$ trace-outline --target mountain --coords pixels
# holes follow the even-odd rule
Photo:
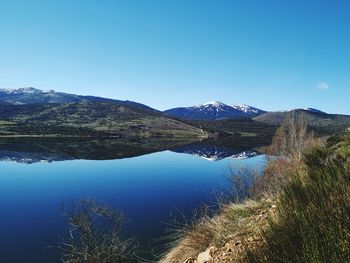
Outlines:
[[[109,102],[116,103],[122,105],[129,106],[151,111],[157,111],[143,104],[131,101],[125,101],[99,97],[93,96],[88,96],[71,94],[60,92],[56,92],[53,90],[46,90],[48,91],[38,89],[31,87],[26,88],[10,89],[0,89],[0,103],[13,104],[13,105],[36,104],[57,104],[77,102],[85,101],[104,102]]]
[[[249,118],[257,116],[261,114],[265,113],[265,111],[246,105],[240,105],[230,106],[220,102],[216,101],[212,101],[198,106],[186,107],[182,107],[170,109],[163,112],[166,115],[181,119],[188,120],[207,120],[211,121],[215,120],[235,118]]]
[[[254,118],[254,120],[260,122],[271,125],[281,125],[284,121],[288,115],[292,114],[299,115],[303,115],[309,127],[314,131],[323,134],[329,134],[338,133],[342,132],[350,127],[350,115],[333,114],[329,114],[319,110],[311,108],[307,108],[305,109],[297,109],[289,111],[269,112],[265,113]]]
[[[191,138],[198,138],[207,137],[208,134],[200,129],[180,121],[169,118],[158,112],[151,111],[129,106],[115,102],[106,102],[81,101],[72,103],[58,104],[26,104],[22,105],[0,104],[0,135],[5,136],[80,136],[116,137],[123,138],[149,138],[153,137],[182,138],[186,137]]]

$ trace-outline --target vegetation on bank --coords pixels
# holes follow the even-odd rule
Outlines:
[[[350,184],[349,179],[350,165],[350,134],[347,133],[340,137],[333,138],[328,142],[327,147],[313,150],[304,156],[305,170],[300,170],[294,174],[291,180],[284,188],[279,197],[276,216],[269,222],[269,226],[262,234],[264,241],[260,248],[248,251],[247,262],[346,262],[350,262]]]
[[[297,115],[289,115],[287,120],[277,132],[272,144],[268,149],[275,156],[270,158],[263,176],[261,176],[250,190],[250,195],[254,200],[245,200],[242,204],[232,203],[225,205],[214,218],[206,216],[183,229],[178,239],[160,261],[162,263],[204,262],[201,256],[206,255],[207,262],[331,262],[350,262],[350,184],[349,180],[350,168],[350,132],[326,140],[316,138],[308,131],[305,119]]]

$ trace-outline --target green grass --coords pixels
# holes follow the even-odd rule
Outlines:
[[[270,222],[269,227],[264,233],[265,244],[258,249],[249,251],[247,255],[248,262],[291,262],[295,263],[310,262],[350,262],[350,184],[349,180],[350,134],[349,133],[340,137],[331,139],[326,148],[314,150],[305,157],[306,171],[296,173],[289,184],[284,188],[281,194],[276,218]]]

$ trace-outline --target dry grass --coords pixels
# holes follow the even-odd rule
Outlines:
[[[227,179],[229,183],[230,187],[227,192],[228,194],[224,198],[224,200],[219,200],[220,203],[224,203],[225,201],[230,200],[236,203],[242,202],[244,200],[251,198],[253,193],[251,188],[254,184],[258,178],[260,178],[263,172],[256,168],[249,165],[241,165],[237,164],[235,165],[229,165]]]
[[[202,218],[197,222],[193,222],[192,226],[187,225],[186,227],[181,229],[181,231],[177,230],[178,237],[181,237],[173,246],[169,253],[163,256],[159,263],[183,263],[187,258],[196,257],[200,253],[204,251],[209,247],[214,246],[220,248],[227,244],[240,244],[240,248],[237,252],[236,258],[245,256],[243,247],[251,242],[251,238],[258,240],[256,237],[262,227],[267,224],[267,217],[261,215],[267,215],[267,210],[273,205],[272,201],[257,202],[253,201],[247,201],[241,204],[231,203],[222,207],[221,211],[215,217],[210,217],[206,216]]]
[[[302,162],[295,160],[291,161],[284,158],[270,158],[267,165],[265,170],[263,176],[257,178],[256,183],[251,187],[251,192],[254,199],[258,200],[262,198],[266,198],[277,195],[280,192],[290,179],[293,173],[302,166]]]

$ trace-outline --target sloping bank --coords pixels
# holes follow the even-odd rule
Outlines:
[[[224,206],[216,216],[203,218],[191,227],[183,231],[183,234],[170,250],[159,262],[164,263],[188,263],[195,262],[199,263],[230,262],[350,262],[350,184],[349,180],[350,170],[350,132],[341,136],[329,138],[325,146],[319,147],[314,146],[301,156],[298,160],[278,162],[278,169],[275,162],[270,164],[264,177],[270,178],[272,173],[277,177],[285,176],[285,182],[277,193],[267,190],[267,194],[260,194],[256,201],[248,200],[241,204],[231,204]],[[266,180],[265,185],[267,189],[271,188],[270,180]],[[259,186],[259,192],[263,191],[262,179]]]

